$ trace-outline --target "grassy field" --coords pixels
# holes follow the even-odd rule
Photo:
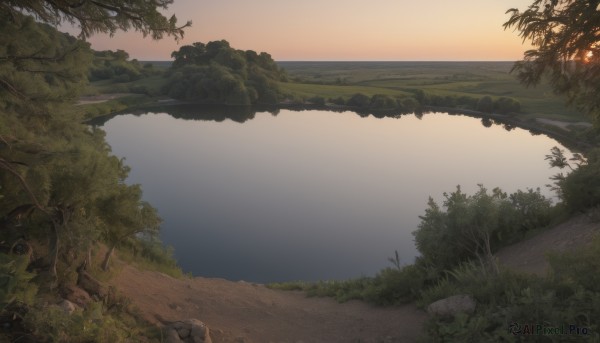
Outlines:
[[[554,95],[547,84],[542,84],[536,87],[527,88],[520,84],[510,72],[513,62],[277,62],[288,74],[290,82],[280,82],[279,87],[284,94],[296,100],[306,100],[314,97],[347,99],[358,92],[370,96],[378,94],[401,98],[414,95],[417,90],[421,90],[430,95],[479,98],[488,95],[495,99],[502,97],[509,97],[518,100],[521,105],[520,119],[527,120],[539,117],[573,122],[589,121],[584,115],[566,105],[562,97]],[[135,93],[153,96],[159,95],[162,87],[166,80],[162,75],[158,74],[127,83],[115,83],[109,80],[95,82],[89,85],[83,95],[90,95],[109,93]],[[165,71],[170,62],[152,62],[158,70]]]
[[[521,103],[523,119],[541,117],[571,121],[586,121],[586,117],[577,111],[566,106],[563,98],[553,94],[549,86],[545,84],[532,88],[527,88],[520,84],[510,72],[513,62],[279,62],[280,66],[287,70],[291,82],[279,84],[285,93],[304,98],[319,96],[326,98],[347,97],[355,93],[362,93],[366,95],[381,94],[401,97],[420,89],[429,94],[443,96],[467,96],[479,98],[486,95],[496,98],[504,96],[514,98]]]

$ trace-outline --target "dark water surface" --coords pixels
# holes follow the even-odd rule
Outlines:
[[[544,194],[551,195],[544,186],[556,171],[549,168],[544,157],[557,142],[545,136],[534,136],[520,128],[508,132],[501,126],[484,127],[479,119],[443,114],[427,114],[421,120],[413,115],[391,118],[362,117],[350,112],[303,111],[299,112],[283,110],[276,116],[266,112],[258,113],[219,114],[187,108],[180,111],[172,109],[172,116],[165,113],[116,116],[103,125],[115,155],[126,158],[126,162],[132,169],[129,182],[142,184],[145,198],[158,209],[163,221],[161,239],[175,248],[175,255],[184,271],[203,276],[260,282],[296,280],[342,279],[374,274],[383,267],[391,266],[387,260],[398,249],[402,263],[412,263],[417,254],[411,233],[417,226],[430,195],[439,201],[443,192],[453,191],[459,183],[468,194],[474,192],[480,182],[490,189],[498,186],[509,193],[519,189],[541,187]]]

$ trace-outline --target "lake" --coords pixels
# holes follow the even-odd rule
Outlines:
[[[392,266],[387,260],[397,250],[403,264],[412,263],[417,253],[411,232],[416,229],[429,196],[441,202],[443,192],[453,192],[458,184],[470,195],[483,183],[490,190],[497,186],[510,193],[520,189],[540,187],[545,195],[553,196],[544,186],[557,171],[550,168],[544,158],[552,146],[563,147],[553,139],[517,128],[509,131],[500,125],[485,127],[481,119],[440,113],[379,118],[344,112],[282,110],[274,113],[235,109],[221,110],[186,106],[159,110],[155,113],[119,115],[102,124],[114,154],[125,159],[131,170],[128,182],[142,184],[145,199],[157,208],[163,220],[161,238],[164,243],[175,247],[175,256],[184,271],[195,275],[265,283],[274,281],[342,279],[373,275],[382,268]]]

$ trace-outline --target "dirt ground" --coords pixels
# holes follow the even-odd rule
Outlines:
[[[83,105],[99,103],[108,102],[106,101],[112,100],[123,97],[133,95],[132,93],[114,93],[110,94],[102,94],[90,96],[81,97],[77,103],[77,105]]]
[[[569,131],[571,126],[590,127],[592,126],[592,124],[588,122],[568,122],[562,121],[543,118],[536,118],[536,122],[537,121],[543,124],[547,124],[556,126],[560,128]]]
[[[594,221],[588,215],[582,214],[571,219],[535,236],[500,250],[496,255],[500,263],[516,270],[540,275],[544,275],[547,271],[549,265],[545,258],[547,253],[551,251],[568,251],[585,244],[590,241],[596,235],[600,233],[600,222]]]
[[[341,342],[415,342],[419,336],[427,315],[413,304],[389,308],[375,307],[359,301],[352,301],[341,304],[330,298],[308,298],[303,293],[267,289],[264,285],[198,277],[183,279],[176,279],[157,272],[141,271],[129,266],[125,266],[112,282],[123,295],[127,296],[147,320],[160,325],[168,322],[193,318],[199,319],[208,325],[214,342],[237,342],[241,343],[258,342],[326,342],[330,343]],[[585,215],[580,215],[524,241],[501,250],[497,255],[501,264],[525,272],[544,274],[548,266],[544,256],[548,250],[565,251],[589,242],[593,236],[600,232],[600,223],[593,221]]]
[[[158,324],[191,318],[199,319],[209,326],[213,342],[295,342],[332,342],[386,342],[414,342],[420,333],[427,314],[412,305],[389,308],[375,307],[359,301],[352,301],[341,304],[330,298],[307,298],[303,293],[268,289],[264,285],[198,277],[191,279],[176,279],[160,273],[139,270],[126,265],[114,282],[120,292],[129,297],[145,318],[151,322]]]

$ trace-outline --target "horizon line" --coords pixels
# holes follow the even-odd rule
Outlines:
[[[395,63],[462,63],[487,63],[510,62],[516,62],[519,60],[314,60],[273,60],[276,62],[316,62],[320,63],[324,62],[341,63],[341,62],[348,63],[359,63],[363,62],[380,63],[384,62]],[[138,61],[143,62],[172,62],[175,60],[142,59],[138,59]]]

